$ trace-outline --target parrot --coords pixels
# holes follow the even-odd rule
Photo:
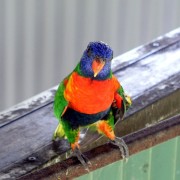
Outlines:
[[[54,115],[58,120],[58,125],[53,135],[53,141],[57,138],[66,138],[69,143],[72,150],[84,167],[88,170],[87,159],[81,152],[79,143],[80,133],[80,128],[83,127],[93,126],[96,128],[97,132],[107,137],[112,143],[120,148],[120,151],[123,158],[128,158],[129,154],[128,148],[126,144],[122,138],[115,136],[114,129],[116,123],[119,119],[123,117],[126,111],[128,110],[132,103],[130,96],[126,95],[122,86],[118,80],[112,72],[111,67],[111,62],[113,58],[113,51],[111,47],[107,44],[101,41],[94,41],[89,43],[82,56],[79,62],[73,71],[66,77],[63,80],[59,85],[55,93],[53,107]]]

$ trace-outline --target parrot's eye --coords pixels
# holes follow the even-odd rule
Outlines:
[[[89,58],[90,57],[92,53],[91,50],[90,46],[87,50],[87,54]]]
[[[113,58],[113,52],[112,55],[110,59],[111,61]]]
[[[98,57],[96,57],[95,60],[98,64],[104,63],[105,61],[106,60]]]

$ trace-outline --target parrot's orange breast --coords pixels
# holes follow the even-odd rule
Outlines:
[[[79,112],[89,114],[94,114],[103,111],[107,110],[111,105],[114,99],[114,94],[120,86],[119,82],[117,80],[114,76],[113,77],[106,80],[100,80],[102,81],[96,80],[92,80],[94,79],[84,77],[75,72],[73,72],[68,81],[66,85],[66,88],[64,92],[65,99],[69,102],[69,107]]]

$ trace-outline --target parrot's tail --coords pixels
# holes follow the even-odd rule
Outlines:
[[[53,135],[53,140],[54,140],[59,137],[60,138],[64,137],[65,135],[63,128],[61,123],[59,123]]]

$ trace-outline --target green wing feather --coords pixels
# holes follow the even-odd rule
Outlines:
[[[123,99],[123,104],[124,112],[126,112],[131,105],[132,103],[131,98],[126,94],[125,93],[123,87],[122,86],[118,89],[118,93]]]
[[[61,117],[64,113],[65,112],[68,105],[68,101],[66,100],[64,96],[64,92],[66,88],[66,85],[71,75],[75,70],[76,72],[80,73],[79,64],[78,62],[78,64],[72,73],[70,73],[60,84],[55,94],[53,108],[55,117],[58,119],[59,123],[54,133],[53,138],[54,139],[56,139],[56,137],[64,137],[65,135],[64,131],[68,132],[67,131],[67,128],[65,124],[62,125],[63,122],[61,121]]]
[[[68,104],[68,102],[65,98],[64,96],[64,92],[66,87],[65,86],[65,81],[68,79],[64,79],[60,84],[55,94],[53,108],[55,117],[60,121],[61,120],[61,116],[65,108]]]
[[[120,86],[120,87],[117,91],[120,96],[121,96],[123,100],[122,104],[123,102],[123,105],[121,109],[119,109],[116,107],[112,107],[112,109],[114,117],[114,123],[116,123],[119,119],[123,119],[124,115],[131,105],[132,103],[131,98],[127,95],[126,95],[122,86]]]
[[[55,117],[58,119],[59,123],[54,133],[53,138],[54,139],[56,139],[58,137],[63,137],[65,135],[64,130],[61,123],[61,117],[64,112],[65,111],[67,106],[68,106],[68,102],[65,98],[64,96],[64,92],[66,87],[66,83],[68,80],[70,75],[62,81],[59,86],[55,94],[53,108]]]
[[[69,79],[73,72],[77,72],[80,74],[81,74],[80,68],[80,64],[78,63],[76,67],[73,71],[72,73],[69,74],[60,84],[55,94],[54,101],[53,110],[54,108],[54,114],[56,118],[60,121],[61,119],[62,113],[64,113],[64,109],[67,107],[68,103],[64,96],[64,92],[66,88],[66,85]]]

